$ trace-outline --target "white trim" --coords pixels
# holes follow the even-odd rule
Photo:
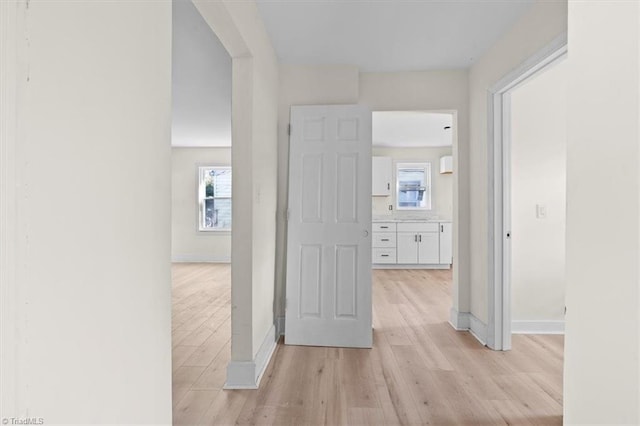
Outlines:
[[[511,346],[511,313],[510,306],[511,242],[509,237],[511,230],[510,192],[509,129],[510,121],[509,92],[523,83],[539,72],[567,55],[567,34],[563,33],[500,80],[489,91],[487,100],[488,106],[488,194],[489,198],[488,209],[488,282],[487,291],[489,319],[486,329],[486,342],[489,347],[496,350],[509,350]]]
[[[469,331],[482,345],[487,346],[487,325],[485,324],[472,314],[469,314],[469,323],[470,321]]]
[[[512,320],[512,334],[564,334],[565,328],[565,320]]]
[[[187,254],[188,255],[173,255],[171,259],[172,263],[231,263],[231,256],[222,256],[222,257],[206,255],[195,254],[191,255]]]
[[[452,268],[450,264],[372,264],[372,269],[426,269],[443,270]]]
[[[275,323],[276,329],[276,337],[280,337],[285,335],[285,316],[280,316],[276,318],[276,325]]]
[[[483,346],[487,345],[486,339],[487,337],[487,325],[481,321],[471,313],[467,312],[459,312],[452,308],[450,312],[450,318],[449,322],[456,331],[469,331]]]
[[[276,334],[274,325],[272,325],[268,331],[262,344],[253,361],[230,361],[227,367],[227,378],[223,389],[258,389],[262,377],[276,348],[277,344]]]
[[[451,308],[450,313],[450,318],[449,322],[455,330],[462,331],[469,330],[470,326],[469,317],[470,313],[462,313],[458,312],[455,308]]]
[[[2,417],[18,416],[19,410],[19,403],[23,389],[19,389],[19,335],[17,329],[19,312],[18,287],[16,282],[17,216],[16,206],[17,202],[16,177],[18,122],[18,75],[22,69],[19,64],[18,55],[24,41],[18,34],[24,23],[24,15],[17,1],[0,1],[0,375],[2,379],[0,387],[0,409]]]

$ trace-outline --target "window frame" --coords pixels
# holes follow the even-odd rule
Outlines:
[[[427,161],[420,162],[397,162],[395,166],[395,177],[396,181],[395,196],[395,207],[397,211],[429,211],[433,209],[433,205],[432,166],[431,162]],[[424,187],[426,188],[425,192],[428,197],[425,202],[425,207],[412,207],[400,206],[400,182],[399,173],[400,169],[407,169],[406,168],[425,169],[425,182]]]
[[[231,182],[231,196],[227,197],[216,196],[210,197],[206,197],[206,185],[203,185],[205,175],[208,170],[225,170],[232,171],[231,165],[207,164],[198,164],[196,168],[196,197],[197,205],[196,218],[197,232],[201,233],[229,233],[232,231],[233,223],[231,223],[231,227],[227,228],[210,228],[202,226],[205,215],[205,200],[210,199],[224,199],[232,201],[233,193],[233,175]]]

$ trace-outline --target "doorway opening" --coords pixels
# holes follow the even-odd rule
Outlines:
[[[453,238],[454,212],[457,208],[455,172],[457,139],[457,115],[455,111],[374,111],[373,116],[372,200],[372,265],[374,269],[374,281],[387,282],[391,274],[397,278],[403,275],[425,286],[442,286],[432,294],[438,294],[439,301],[434,306],[430,321],[448,321],[452,302],[453,286],[454,242]],[[422,293],[424,297],[431,298],[431,293]]]
[[[490,275],[488,292],[489,322],[487,329],[487,345],[494,350],[510,350],[512,342],[512,327],[521,332],[562,332],[564,310],[562,289],[554,299],[555,304],[562,299],[561,316],[557,311],[552,319],[532,321],[519,316],[534,314],[522,312],[527,293],[531,291],[531,284],[522,286],[525,281],[520,273],[513,275],[514,260],[518,268],[529,268],[533,259],[526,259],[527,244],[537,243],[536,251],[556,262],[564,263],[564,239],[557,234],[564,229],[564,185],[562,181],[566,165],[562,159],[565,154],[560,147],[561,155],[558,159],[558,146],[546,142],[536,147],[533,138],[540,137],[546,141],[559,137],[557,127],[566,126],[566,120],[559,116],[567,113],[562,108],[562,97],[541,99],[540,94],[525,87],[529,84],[540,84],[558,97],[564,87],[558,87],[558,78],[548,78],[563,69],[557,66],[566,58],[567,46],[566,35],[562,35],[496,84],[489,94],[489,160],[490,196],[489,229],[490,240],[489,255],[489,269]],[[541,111],[557,108],[556,114],[548,117],[549,127],[542,123],[531,125],[537,119],[526,112],[542,103],[548,104]],[[555,270],[553,282],[564,283],[563,265]],[[518,127],[514,129],[512,100],[517,100]],[[512,305],[514,288],[520,289],[516,297],[517,317],[513,318]],[[555,239],[541,238],[548,230],[555,234]],[[553,244],[553,250],[544,250],[542,244]],[[514,136],[518,136],[518,145],[514,151]],[[547,276],[543,280],[548,284],[551,277]],[[514,224],[518,232],[525,235],[514,234]],[[513,278],[519,280],[515,288]],[[523,212],[515,219],[514,213]],[[538,271],[547,265],[538,265]],[[542,76],[549,81],[537,80]],[[551,220],[551,208],[555,219]],[[545,151],[545,145],[552,147]]]
[[[192,1],[174,1],[172,5],[172,223],[171,255],[172,262],[172,387],[174,423],[191,423],[188,407],[202,392],[219,390],[225,385],[226,367],[231,358],[231,254],[233,186],[232,177],[232,107],[232,58]]]

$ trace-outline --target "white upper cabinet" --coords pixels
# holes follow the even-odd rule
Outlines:
[[[392,176],[392,159],[388,157],[373,156],[372,159],[372,196],[391,196]]]

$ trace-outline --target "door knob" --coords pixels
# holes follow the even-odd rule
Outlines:
[[[367,230],[363,230],[363,235],[365,238],[369,236],[369,231]]]

